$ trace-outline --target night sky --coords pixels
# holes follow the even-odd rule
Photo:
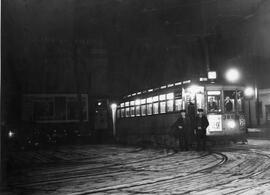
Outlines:
[[[7,15],[6,19],[7,31],[6,37],[7,43],[7,59],[9,64],[7,72],[11,88],[22,93],[59,93],[80,91],[90,93],[94,96],[117,96],[142,89],[149,88],[185,79],[194,78],[206,75],[206,64],[210,65],[210,69],[221,72],[230,66],[239,66],[245,75],[253,71],[255,65],[265,71],[269,61],[270,47],[270,40],[268,35],[270,31],[269,1],[257,0],[165,0],[150,0],[146,1],[134,0],[58,0],[14,0],[7,3]]]

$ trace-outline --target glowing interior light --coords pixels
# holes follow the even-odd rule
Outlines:
[[[175,85],[173,84],[168,84],[167,87],[173,87]]]
[[[189,92],[196,93],[200,91],[202,87],[201,87],[197,85],[192,85],[187,89]]]
[[[182,83],[183,82],[179,82],[175,83],[175,86],[181,85]]]
[[[141,104],[145,104],[146,103],[146,99],[141,99]]]
[[[245,94],[245,96],[250,97],[254,95],[254,89],[251,87],[247,87],[244,92]]]
[[[102,102],[98,102],[98,106],[101,106],[102,104]]]
[[[153,102],[159,101],[158,100],[158,96],[154,96],[153,98]]]
[[[167,95],[167,99],[173,99],[174,97],[174,93],[168,93]]]
[[[141,102],[140,99],[136,99],[138,100],[135,100],[135,105],[140,105]]]
[[[163,99],[164,101],[166,97],[165,94],[163,94],[159,96],[159,98],[162,102]]]
[[[235,128],[236,126],[236,124],[234,120],[229,120],[228,123],[228,127],[231,128]]]
[[[184,83],[182,84],[186,84],[191,82],[191,80],[187,80],[182,82]]]
[[[217,78],[217,74],[216,71],[209,71],[208,74],[208,79],[216,79]]]
[[[153,90],[154,89],[149,89],[148,92],[152,92]]]
[[[240,76],[240,74],[238,70],[234,68],[230,69],[226,72],[226,76],[225,74],[227,80],[230,82],[235,82],[239,80]]]
[[[210,95],[220,95],[222,93],[219,91],[208,91],[207,94]]]
[[[147,103],[152,103],[153,101],[152,97],[148,98],[147,98],[146,102],[147,100]]]
[[[164,89],[166,88],[166,86],[162,86],[159,88]]]
[[[207,81],[209,79],[205,78],[200,78],[200,81]]]

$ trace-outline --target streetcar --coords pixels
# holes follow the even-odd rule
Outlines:
[[[208,140],[216,142],[227,140],[235,142],[240,141],[246,142],[246,131],[247,127],[246,123],[244,91],[244,86],[240,85],[230,85],[226,84],[210,83],[205,79],[201,79],[195,83],[188,80],[138,92],[123,97],[117,106],[116,117],[116,138],[120,143],[133,144],[150,144],[168,146],[178,144],[172,133],[172,124],[176,121],[180,114],[180,110],[185,109],[189,115],[192,112],[197,112],[197,109],[203,109],[209,121],[209,126],[207,129],[207,134]]]

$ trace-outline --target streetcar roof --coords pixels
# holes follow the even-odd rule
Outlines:
[[[243,90],[245,86],[241,85],[222,84],[218,83],[208,83],[204,81],[200,81],[195,83],[192,83],[191,80],[186,80],[184,81],[163,85],[159,87],[147,89],[137,92],[129,94],[123,97],[123,99],[132,99],[136,97],[145,97],[145,98],[151,94],[152,95],[159,95],[163,93],[167,93],[173,90],[175,90],[185,88],[194,84],[195,85],[202,86],[206,88],[206,90],[238,90],[236,89]]]

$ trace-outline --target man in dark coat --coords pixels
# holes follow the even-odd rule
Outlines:
[[[233,108],[233,104],[231,100],[230,101],[230,97],[227,96],[225,99],[224,103],[225,107],[225,112],[231,112]]]
[[[190,135],[192,131],[191,128],[191,122],[189,118],[186,114],[186,112],[185,110],[181,110],[180,113],[181,114],[179,118],[177,120],[174,125],[176,133],[179,139],[179,146],[181,150],[189,150],[190,139]]]
[[[201,146],[203,151],[204,149],[205,151],[206,141],[206,129],[209,125],[208,119],[207,118],[203,113],[203,109],[198,109],[198,114],[195,121],[195,132],[197,143],[197,150],[201,150]]]

